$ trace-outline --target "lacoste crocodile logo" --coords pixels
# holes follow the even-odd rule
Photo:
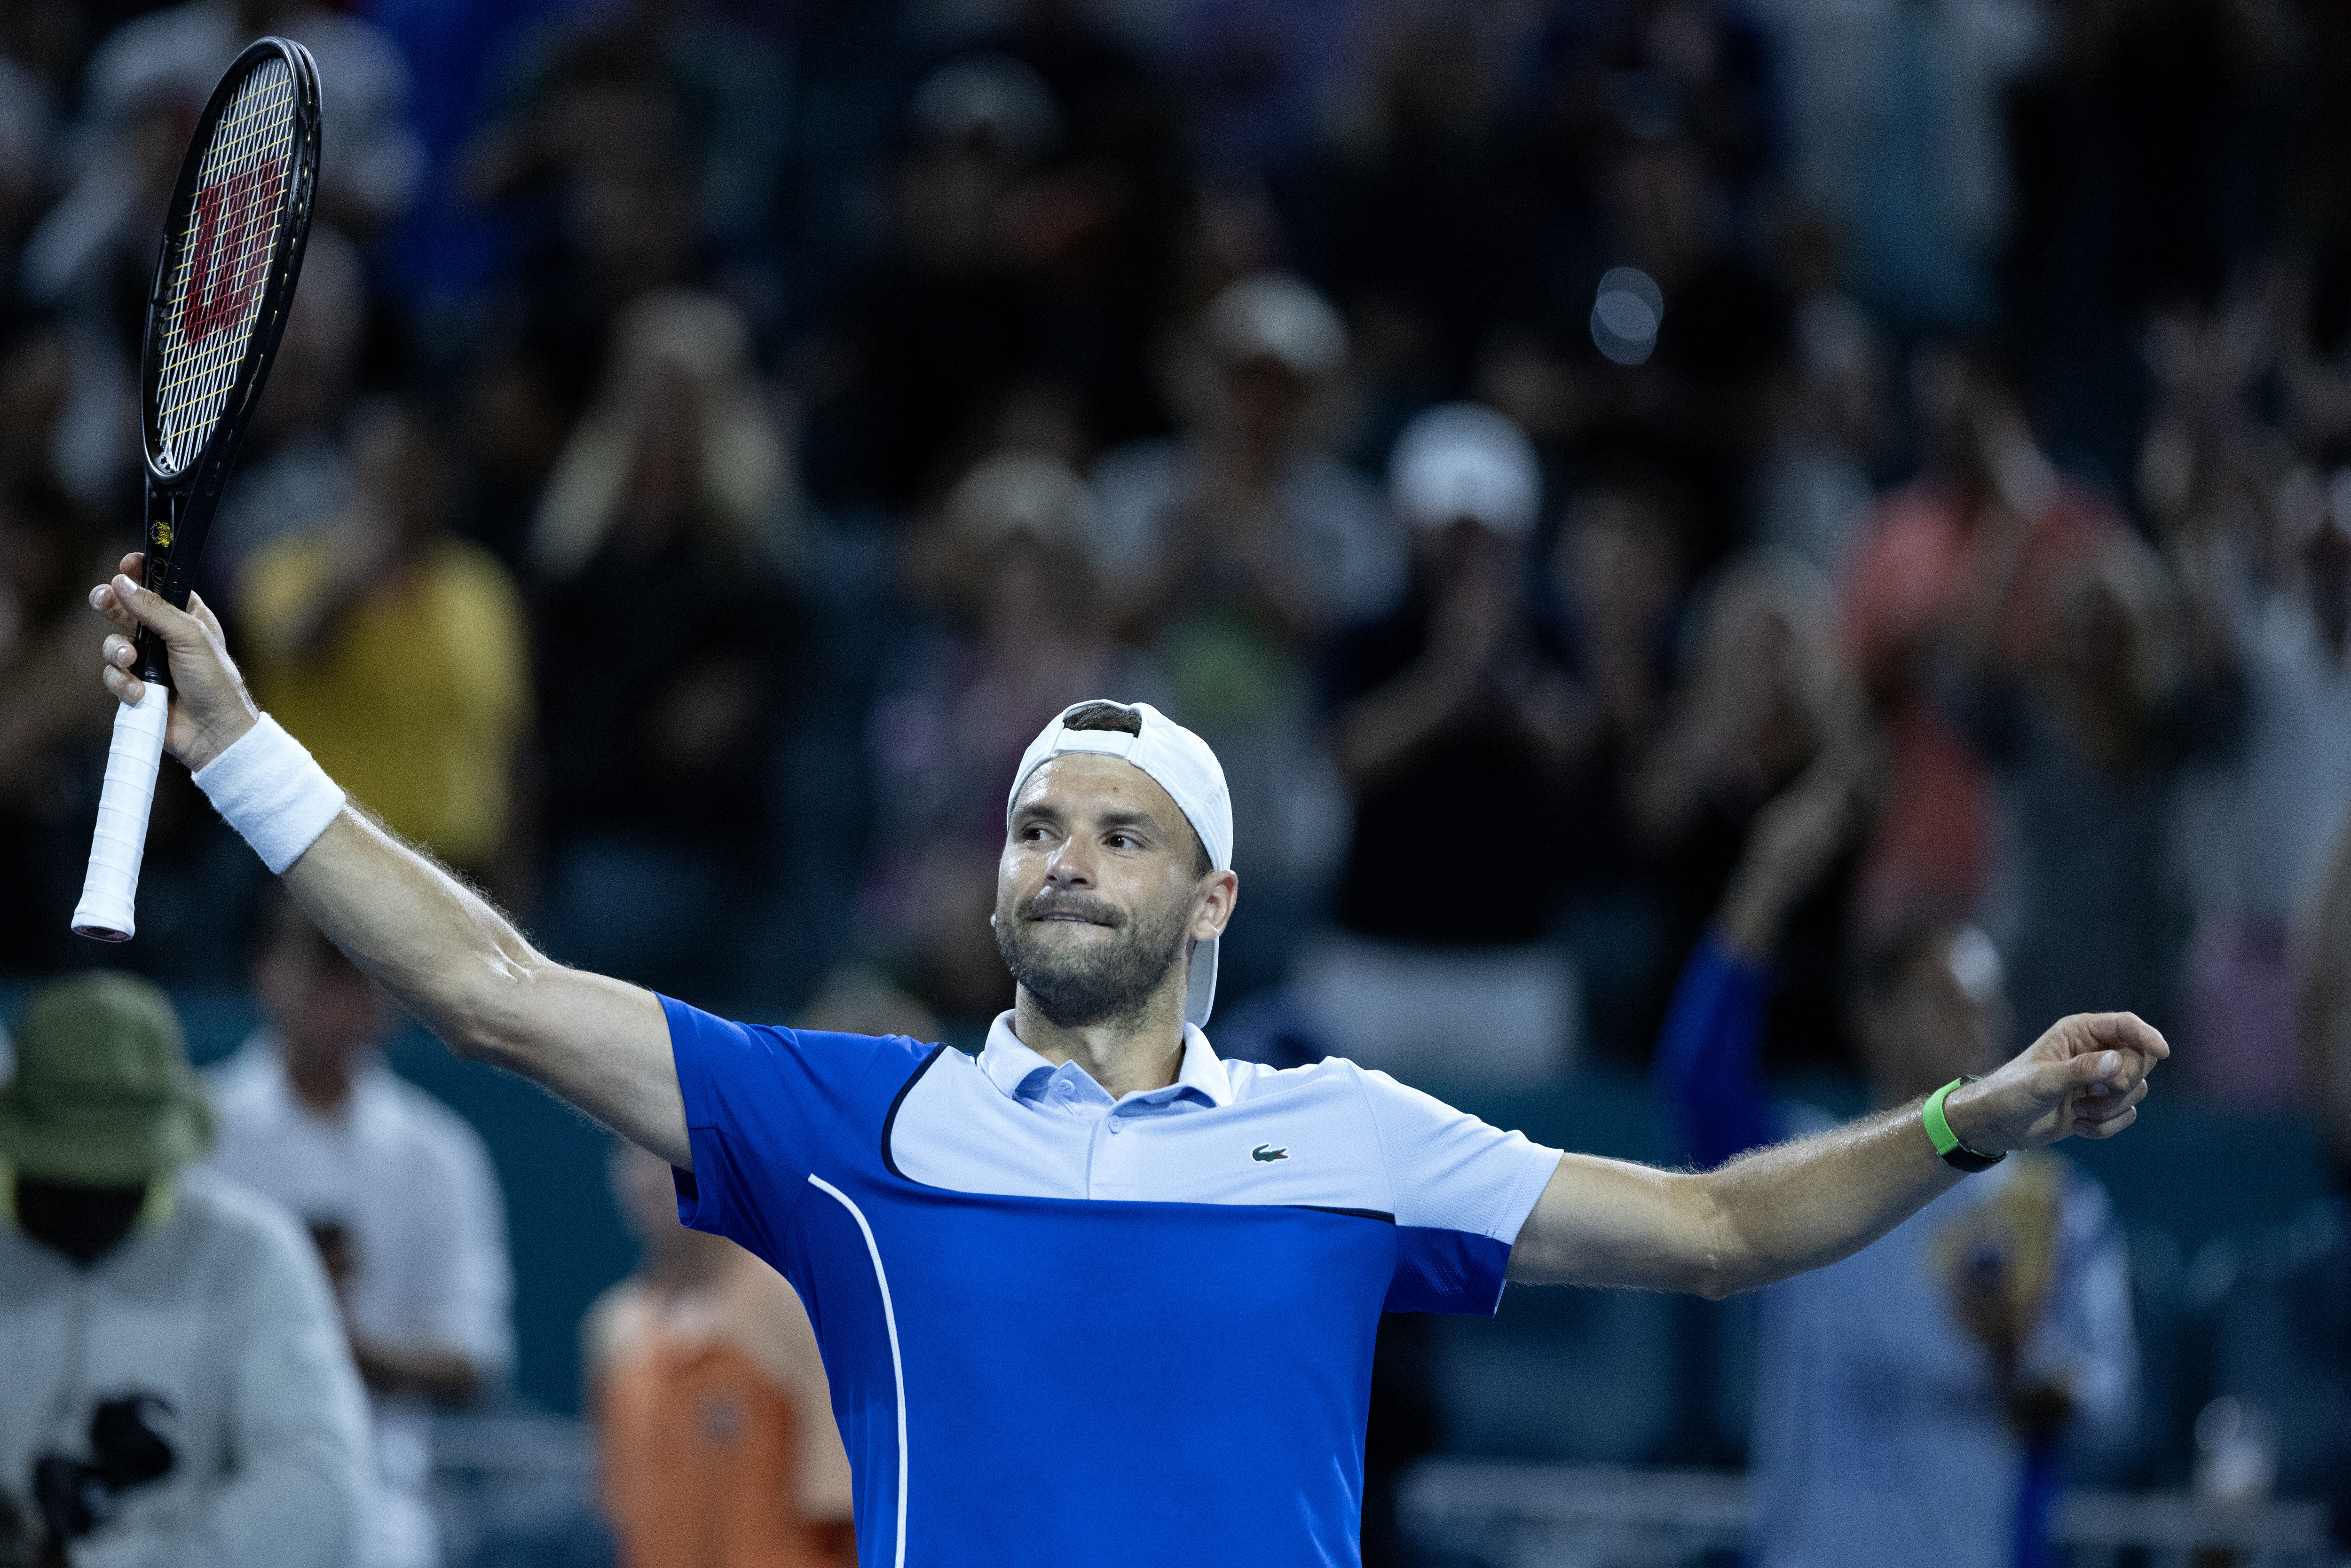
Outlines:
[[[1265,1163],[1285,1160],[1290,1156],[1286,1146],[1278,1147],[1269,1144],[1258,1145],[1251,1152],[1251,1156],[1254,1161]]]

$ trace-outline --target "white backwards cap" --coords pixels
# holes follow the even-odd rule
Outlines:
[[[1197,735],[1170,720],[1149,704],[1124,704],[1095,699],[1073,705],[1048,725],[1024,754],[1008,796],[1007,821],[1024,784],[1037,768],[1056,756],[1078,752],[1103,754],[1125,759],[1159,784],[1183,811],[1217,870],[1229,870],[1233,838],[1232,809],[1225,777],[1214,752]],[[1201,944],[1193,954],[1185,1008],[1186,1020],[1196,1028],[1206,1026],[1214,1002],[1219,940]],[[1069,716],[1099,704],[1123,709],[1138,717],[1140,732],[1066,728]]]

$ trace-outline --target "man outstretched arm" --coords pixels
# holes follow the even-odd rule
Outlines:
[[[1914,1102],[1813,1136],[1753,1151],[1708,1173],[1674,1172],[1573,1154],[1566,1154],[1516,1239],[1510,1277],[1527,1282],[1599,1284],[1681,1290],[1716,1299],[1835,1261],[1877,1239],[1963,1178],[1943,1160],[1922,1124],[1922,1102]],[[2044,1146],[2068,1136],[2108,1138],[2134,1122],[2148,1073],[2169,1051],[2159,1033],[2130,1013],[2069,1016],[1991,1074],[1950,1092],[1943,1105],[1950,1131],[1966,1148],[1985,1156]]]
[[[315,923],[368,974],[458,1053],[519,1072],[674,1166],[690,1169],[691,1153],[666,1020],[653,993],[618,980],[566,967],[538,954],[507,919],[465,883],[348,803],[282,874],[289,890]],[[130,634],[143,623],[168,649],[174,686],[165,747],[193,772],[202,772],[263,719],[228,654],[221,624],[198,596],[182,612],[138,583],[143,556],[125,556],[120,575],[93,591],[90,601],[120,629],[104,642],[106,688],[125,703],[141,696]]]

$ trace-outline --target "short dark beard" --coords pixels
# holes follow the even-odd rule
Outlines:
[[[1000,897],[993,925],[998,950],[1008,970],[1048,1020],[1061,1029],[1086,1027],[1136,1017],[1188,949],[1189,904],[1178,904],[1162,915],[1133,919],[1089,894],[1047,892],[1018,906]],[[1118,939],[1074,955],[1050,953],[1038,938],[1037,916],[1058,910],[1086,915],[1119,934]]]

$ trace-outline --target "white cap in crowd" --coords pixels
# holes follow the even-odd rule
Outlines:
[[[1540,507],[1541,476],[1533,445],[1516,423],[1499,413],[1477,403],[1458,402],[1433,406],[1415,418],[1398,437],[1390,463],[1391,500],[1399,517],[1418,528],[1444,528],[1466,517],[1504,536],[1523,537],[1532,529]]]
[[[1349,349],[1347,329],[1338,311],[1317,291],[1293,274],[1268,271],[1247,276],[1226,287],[1208,306],[1205,318],[1206,337],[1217,353],[1230,362],[1270,358],[1301,378],[1312,379],[1332,374],[1343,367]]]
[[[1024,754],[1008,797],[1008,820],[1023,784],[1038,767],[1056,756],[1075,752],[1103,754],[1125,759],[1158,783],[1183,811],[1217,870],[1229,870],[1234,833],[1230,797],[1221,767],[1212,749],[1198,736],[1169,719],[1148,703],[1123,704],[1099,699],[1073,705],[1048,725]],[[1186,1004],[1186,1019],[1196,1027],[1204,1027],[1213,1008],[1219,942],[1213,940],[1201,944],[1193,955]],[[1138,722],[1138,733],[1114,729],[1070,729],[1065,721],[1081,709],[1106,705],[1133,714]]]

